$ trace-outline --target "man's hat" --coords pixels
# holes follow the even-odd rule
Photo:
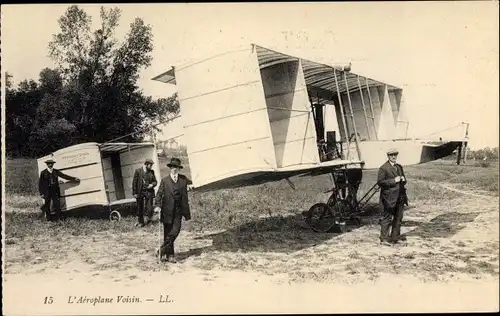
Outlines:
[[[50,158],[44,161],[46,162],[44,163],[49,164],[55,164],[56,163],[54,159]]]
[[[397,155],[399,153],[397,149],[393,148],[391,150],[390,148],[387,152],[387,155],[395,155],[393,154]]]
[[[148,158],[148,159],[145,160],[145,164],[149,164],[153,165],[154,164],[153,160]]]
[[[172,167],[176,167],[180,169],[184,168],[183,167],[181,164],[181,163],[180,159],[176,158],[171,158],[170,164],[169,162],[167,165],[167,167],[172,168]]]

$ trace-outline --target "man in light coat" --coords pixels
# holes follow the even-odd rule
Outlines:
[[[190,209],[188,197],[188,186],[191,182],[183,175],[179,174],[179,170],[183,168],[180,159],[173,157],[167,165],[170,169],[170,174],[161,180],[157,195],[155,201],[155,212],[161,212],[160,216],[160,220],[163,224],[164,230],[164,240],[160,249],[156,251],[156,255],[162,257],[166,254],[168,262],[175,263],[176,261],[174,254],[174,243],[181,230],[182,217],[187,221],[191,219]]]
[[[404,204],[408,205],[405,185],[407,181],[403,168],[397,161],[398,151],[395,149],[390,149],[387,153],[388,161],[379,168],[377,183],[381,187],[380,196],[380,204],[383,209],[382,216],[380,223],[381,227],[380,240],[381,243],[395,243],[406,240],[406,237],[400,234],[401,224],[403,216]],[[392,227],[390,235],[388,230]]]

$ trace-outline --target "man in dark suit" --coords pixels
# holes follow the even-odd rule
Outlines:
[[[403,214],[404,204],[407,204],[406,190],[405,186],[407,182],[402,166],[396,163],[398,152],[396,149],[392,149],[387,152],[388,161],[379,168],[377,184],[381,187],[380,198],[380,203],[383,210],[381,221],[380,223],[381,227],[380,242],[383,243],[395,243],[399,241],[406,240],[406,237],[401,235],[400,231]],[[389,236],[389,229],[392,226],[391,234]]]
[[[61,220],[60,195],[59,177],[67,180],[76,182],[80,182],[80,178],[69,176],[58,170],[53,168],[55,162],[52,158],[45,161],[47,168],[41,171],[39,179],[39,193],[44,201],[42,208],[42,212],[46,213],[46,217],[49,221],[53,219],[50,211],[51,205],[55,212],[55,220]]]
[[[174,255],[174,243],[181,230],[182,216],[187,221],[191,219],[190,208],[188,198],[188,191],[187,187],[190,182],[184,175],[179,174],[179,170],[183,168],[181,161],[177,158],[172,158],[169,164],[166,165],[170,168],[170,174],[162,179],[159,188],[155,201],[155,212],[161,212],[160,219],[164,227],[164,241],[160,249],[156,251],[156,255],[162,257],[165,255],[167,256],[167,261],[174,263],[176,262]]]
[[[157,184],[157,180],[154,171],[152,167],[154,163],[152,159],[146,159],[143,167],[136,169],[133,178],[132,189],[134,198],[136,198],[137,204],[137,211],[138,221],[137,225],[143,227],[152,220],[153,212],[153,205],[155,194],[154,189]]]

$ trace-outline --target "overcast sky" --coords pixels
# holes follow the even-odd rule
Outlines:
[[[251,43],[321,62],[332,63],[352,61],[353,72],[386,82],[403,88],[410,116],[410,136],[421,136],[456,125],[463,121],[470,123],[470,147],[475,148],[498,146],[499,99],[498,94],[498,1],[479,2],[443,2],[331,3],[288,4],[276,3],[222,4],[121,4],[122,16],[116,37],[121,40],[135,17],[141,17],[153,27],[154,40],[153,65],[142,72],[139,84],[145,93],[157,97],[166,97],[174,93],[176,87],[150,80],[155,76],[167,70],[171,65],[215,52]],[[15,83],[27,78],[37,79],[41,68],[54,66],[47,55],[47,44],[58,30],[57,19],[66,11],[67,5],[2,5],[2,70],[13,74]],[[82,5],[97,25],[99,21],[99,5]]]

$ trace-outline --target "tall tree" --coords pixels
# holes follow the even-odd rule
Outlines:
[[[6,87],[6,147],[7,153],[11,156],[18,156],[23,155],[29,149],[28,142],[31,133],[33,129],[33,121],[37,111],[38,106],[42,97],[38,84],[33,80],[24,80],[18,84],[17,88],[12,89],[12,81]]]
[[[66,146],[87,141],[103,142],[124,135],[133,134],[121,141],[132,141],[141,140],[145,134],[158,129],[152,123],[163,123],[169,118],[169,114],[178,114],[179,108],[177,96],[156,100],[144,95],[136,83],[143,68],[150,67],[152,48],[152,29],[137,17],[130,25],[129,31],[121,42],[114,37],[121,13],[118,8],[108,9],[101,7],[99,28],[91,31],[92,19],[88,14],[75,5],[69,7],[59,20],[60,31],[54,35],[48,46],[50,57],[57,63],[57,69],[43,69],[40,73],[38,80],[24,80],[15,89],[8,74],[6,99],[7,123],[6,129],[7,151],[10,156],[23,156],[34,157],[46,154]]]
[[[12,81],[12,77],[13,77],[11,73],[7,72],[5,72],[6,84],[6,89],[12,89],[13,85]]]
[[[38,153],[51,152],[63,147],[68,146],[72,144],[76,128],[74,124],[68,120],[67,114],[71,106],[67,99],[67,92],[64,86],[61,74],[56,70],[45,68],[40,72],[39,87],[41,98],[37,107],[32,126],[32,130],[29,139],[30,148],[33,154]]]
[[[114,8],[109,10],[102,7],[100,13],[101,23],[97,30],[91,31],[92,18],[83,10],[73,4],[59,20],[60,32],[54,35],[49,45],[49,56],[56,62],[66,87],[64,96],[72,103],[67,114],[68,119],[75,124],[75,137],[80,141],[104,141],[131,133],[136,133],[125,139],[132,141],[142,139],[145,129],[152,128],[152,122],[161,122],[165,120],[169,105],[164,102],[156,102],[144,95],[137,85],[140,71],[150,66],[152,58],[151,53],[153,49],[151,26],[145,24],[141,18],[137,18],[130,24],[130,28],[125,38],[121,43],[114,38],[116,28],[119,24],[121,10]]]

